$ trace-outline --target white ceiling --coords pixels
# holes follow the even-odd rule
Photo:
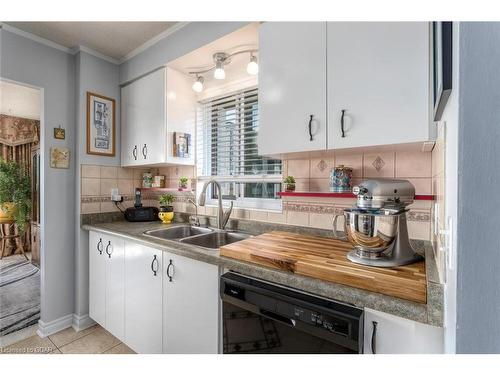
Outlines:
[[[177,22],[6,22],[6,24],[49,40],[68,48],[75,48],[79,46],[83,46],[115,59],[119,60],[149,40],[169,29],[177,24]]]
[[[41,111],[40,90],[21,85],[0,80],[0,113],[18,117],[40,120]]]

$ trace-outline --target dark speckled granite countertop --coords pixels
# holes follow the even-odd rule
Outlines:
[[[431,244],[426,241],[412,241],[414,248],[418,251],[425,254],[426,260],[427,282],[427,304],[421,304],[340,284],[325,281],[235,260],[229,258],[221,257],[218,250],[210,250],[176,241],[155,239],[144,235],[144,231],[165,227],[165,225],[158,222],[134,223],[123,221],[115,221],[99,223],[96,218],[82,216],[82,229],[104,233],[183,256],[205,262],[221,266],[228,270],[232,270],[244,274],[284,285],[329,298],[352,304],[361,308],[366,307],[416,321],[442,327],[443,317],[443,285],[440,284]],[[328,231],[279,224],[263,223],[244,220],[231,220],[229,226],[233,229],[237,229],[254,234],[258,234],[274,230],[280,230],[318,235],[330,236]],[[182,215],[177,215],[178,219],[183,219]]]

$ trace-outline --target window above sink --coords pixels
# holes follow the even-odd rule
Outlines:
[[[259,125],[258,102],[258,89],[253,87],[215,98],[210,98],[199,103],[197,128],[198,134],[198,178],[199,182],[215,177],[221,184],[224,200],[233,200],[234,207],[281,210],[281,201],[278,194],[281,190],[282,170],[282,164],[281,160],[259,156],[257,150],[257,138]],[[212,189],[208,189],[208,204],[216,204],[217,193]]]

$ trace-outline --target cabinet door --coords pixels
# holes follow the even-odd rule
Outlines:
[[[372,340],[374,344],[375,354],[436,354],[443,353],[443,329],[439,327],[431,326],[381,312],[365,309],[364,350],[364,354],[373,354],[372,347]],[[376,324],[376,331],[374,336],[374,321]]]
[[[131,243],[126,241],[125,246],[125,343],[135,351],[142,354],[162,353],[162,251]]]
[[[260,25],[259,40],[259,122],[258,145],[259,154],[265,155],[326,149],[327,130],[326,107],[326,23],[320,22],[268,22]],[[312,114],[311,128],[312,140],[308,130]]]
[[[124,302],[125,296],[124,251],[124,241],[108,236],[103,236],[104,246],[105,280],[106,289],[105,302],[105,329],[111,333],[120,340],[124,341],[124,317],[125,307]]]
[[[147,165],[161,163],[165,163],[166,159],[166,69],[162,68],[138,80],[136,85],[137,93],[137,105],[139,109],[139,114],[141,118],[137,123],[139,136],[138,138],[139,146],[139,156],[140,164]]]
[[[164,313],[164,353],[170,354],[175,353],[210,354],[218,352],[219,321],[219,271],[217,266],[205,263],[164,252],[164,295],[163,299]]]
[[[90,232],[89,235],[89,315],[95,322],[104,327],[105,323],[105,265],[104,240],[100,234],[95,232]]]
[[[196,105],[196,96],[192,89],[192,78],[185,75],[171,68],[167,68],[167,95],[166,93],[167,106],[167,162],[173,164],[194,165],[195,159],[195,143]],[[190,143],[189,157],[178,157],[174,156],[174,132],[190,134],[191,138]]]
[[[429,24],[424,22],[329,22],[327,26],[328,76],[328,148],[333,149],[428,141],[429,134]],[[341,134],[342,111],[344,111],[344,138]]]
[[[137,99],[137,91],[133,82],[131,85],[126,86],[121,89],[121,166],[129,166],[138,165],[140,161],[139,156],[139,136],[138,127],[134,125],[140,122],[140,115],[137,107],[134,103]]]
[[[122,104],[123,108],[122,113],[122,122],[124,126],[122,139],[124,143],[122,165],[146,165],[164,163],[166,158],[166,69],[162,68],[135,81],[126,86],[122,90]],[[137,156],[137,161],[132,154],[134,151]]]

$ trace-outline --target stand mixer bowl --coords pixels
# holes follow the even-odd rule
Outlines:
[[[355,208],[343,210],[343,214],[345,220],[344,229],[347,237],[341,239],[346,239],[356,247],[364,252],[376,253],[380,253],[388,249],[393,243],[396,238],[398,231],[399,213],[389,210],[367,210]],[[337,220],[341,215],[336,215],[334,219],[334,227],[335,229]],[[335,236],[338,238],[336,231],[334,231]]]

